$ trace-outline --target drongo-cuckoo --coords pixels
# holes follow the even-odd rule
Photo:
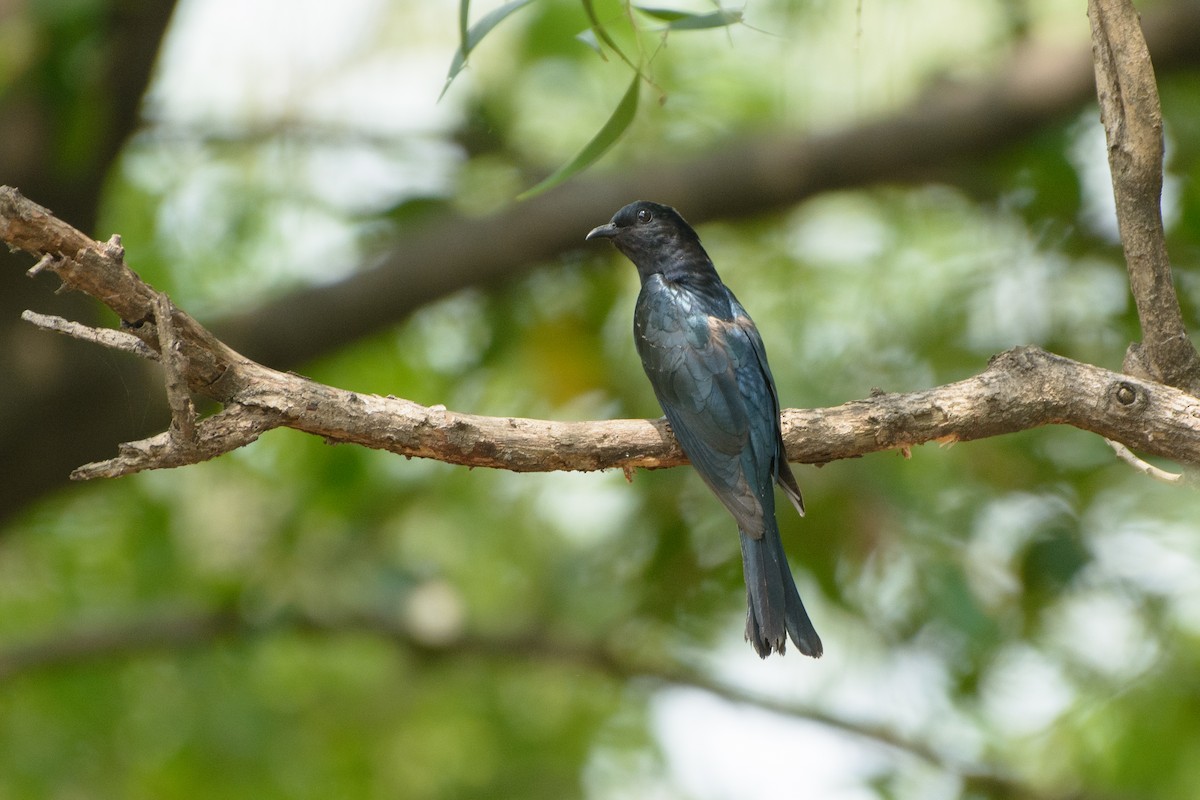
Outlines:
[[[738,525],[748,599],[746,635],[760,657],[784,652],[788,635],[804,655],[821,656],[823,647],[804,607],[786,559],[777,523],[773,484],[778,484],[800,514],[804,513],[800,490],[787,462],[781,435],[779,401],[760,335],[749,315],[719,277],[697,234],[672,207],[640,200],[619,210],[610,222],[592,229],[586,239],[607,238],[635,264],[642,282],[634,313],[634,340],[644,368],[663,411],[686,455]]]

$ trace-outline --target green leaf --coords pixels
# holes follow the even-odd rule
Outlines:
[[[469,52],[469,10],[470,0],[460,0],[459,19],[459,34],[460,38],[459,51],[464,53]]]
[[[452,60],[445,84],[439,96],[439,101],[445,93],[454,79],[464,67],[471,52],[487,34],[506,18],[527,4],[532,0],[513,0],[487,14],[472,26],[466,29],[464,37]],[[470,0],[460,0],[460,30],[466,28],[466,17]]]
[[[517,199],[522,200],[541,194],[587,168],[603,155],[618,140],[634,119],[638,105],[642,76],[636,71],[629,86],[617,107],[606,123],[596,135],[573,159],[535,186],[519,195]]]
[[[670,30],[695,30],[725,27],[743,22],[743,13],[739,10],[725,10],[721,9],[713,12],[699,14],[671,9],[667,9],[644,6],[633,6],[639,11],[651,17],[667,23],[666,27]]]
[[[596,36],[594,29],[588,28],[578,33],[574,38],[587,46],[598,54],[602,59],[607,60]]]
[[[591,0],[581,0],[592,29],[599,41],[607,46],[640,75],[640,67],[632,62],[614,41],[598,18]]]
[[[673,9],[666,9],[643,6],[634,6],[635,9],[645,14],[661,21],[670,22],[685,18],[689,16],[689,12]]]

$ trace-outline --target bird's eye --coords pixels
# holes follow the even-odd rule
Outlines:
[[[637,220],[642,223],[647,223],[652,219],[652,215],[649,210],[644,208],[637,211],[636,216]]]

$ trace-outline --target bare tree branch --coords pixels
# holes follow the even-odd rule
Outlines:
[[[1089,0],[1097,94],[1106,135],[1119,226],[1132,290],[1142,328],[1143,343],[1131,345],[1124,367],[1127,372],[1179,387],[1196,394],[1200,387],[1200,358],[1184,327],[1168,258],[1160,206],[1163,174],[1162,118],[1155,75],[1137,13],[1130,0]]]
[[[160,301],[160,295],[126,266],[120,250],[90,240],[10,188],[0,186],[0,239],[35,254],[57,256],[44,268],[55,272],[67,285],[105,301],[152,349],[159,349],[161,324],[146,324],[157,313],[169,316],[180,373],[190,390],[228,405],[227,412],[204,422],[195,442],[167,435],[124,447],[116,458],[78,469],[74,478],[111,477],[142,470],[195,463],[246,444],[271,427],[285,426],[344,442],[463,465],[531,471],[655,468],[684,464],[683,455],[664,421],[630,420],[567,422],[477,416],[422,406],[404,399],[358,394],[264,367],[234,352],[184,312]],[[784,411],[784,435],[790,460],[819,463],[934,441],[967,441],[1059,422],[1092,431],[1136,449],[1185,463],[1200,463],[1200,400],[1176,388],[1121,375],[1029,347],[1013,349],[994,358],[984,372],[965,381],[907,394],[881,394],[828,409]]]
[[[144,440],[119,444],[117,457],[83,465],[71,472],[71,480],[85,480],[102,477],[115,477],[149,469],[171,468],[199,463],[212,459],[254,442],[265,432],[285,424],[280,414],[262,408],[230,404],[221,411],[195,424],[191,436],[179,436],[174,428]]]
[[[1137,456],[1122,444],[1106,439],[1107,443],[1119,459],[1132,467],[1139,472],[1162,482],[1170,484],[1182,484],[1186,482],[1193,485],[1195,481],[1188,481],[1188,473],[1174,473],[1163,470],[1145,461]]]
[[[580,246],[579,235],[635,196],[649,196],[681,205],[693,222],[778,211],[824,190],[935,178],[962,185],[978,172],[961,167],[1010,148],[1024,137],[1077,113],[1094,94],[1087,49],[1024,45],[992,75],[977,81],[938,85],[914,103],[891,114],[820,135],[788,134],[734,139],[684,161],[649,153],[646,163],[573,183],[542,199],[520,204],[480,219],[433,213],[419,227],[400,232],[396,243],[374,266],[354,272],[351,278],[289,294],[231,318],[214,321],[212,329],[232,348],[281,369],[290,369],[395,322],[423,304],[465,287],[507,280]],[[24,375],[20,359],[11,359],[6,373],[16,377],[0,396],[0,447],[24,468],[0,483],[0,519],[51,487],[75,465],[104,455],[102,442],[146,436],[167,421],[165,404],[150,401],[155,388],[145,371],[109,362],[79,362],[61,348],[48,356],[70,367]],[[1144,27],[1160,74],[1193,69],[1200,63],[1200,5],[1193,0],[1174,0],[1148,9]],[[70,196],[28,192],[74,221],[92,219],[71,212],[75,186]],[[89,323],[87,314],[46,307],[46,311]],[[21,186],[41,175],[22,172]],[[27,298],[13,313],[36,302]]]
[[[663,467],[684,462],[682,454],[662,421],[558,422],[481,417],[428,408],[401,399],[362,396],[264,367],[237,353],[169,302],[127,267],[118,241],[101,245],[7,187],[0,192],[0,239],[37,256],[37,271],[54,271],[68,287],[96,296],[153,350],[169,350],[168,385],[174,387],[176,429],[190,425],[190,404],[181,386],[234,407],[204,426],[203,442],[156,438],[123,447],[117,457],[76,470],[75,477],[111,476],[202,461],[247,443],[271,427],[288,426],[328,438],[453,463],[524,471],[539,470]],[[1152,381],[1140,381],[1026,347],[997,357],[985,372],[959,383],[907,395],[881,395],[832,409],[787,411],[784,416],[788,456],[796,461],[820,463],[937,440],[971,440],[1059,422],[1086,429],[1140,451],[1186,463],[1200,463],[1197,401],[1187,393]],[[503,240],[551,234],[539,228],[533,203],[514,213],[534,213],[515,232],[499,217],[492,233]],[[1154,143],[1154,122],[1138,141],[1142,150]],[[1146,167],[1141,167],[1122,180],[1146,183]],[[795,166],[805,175],[822,162],[805,160]],[[1170,289],[1169,265],[1163,259],[1154,269],[1166,269],[1166,288]],[[1146,212],[1144,191],[1133,212]],[[1161,224],[1149,234],[1162,243]],[[1156,202],[1158,182],[1148,181]],[[1130,275],[1141,276],[1141,266],[1130,268]],[[1122,51],[1109,60],[1129,60]]]
[[[21,319],[45,330],[57,332],[79,340],[126,352],[150,360],[158,360],[159,354],[140,339],[132,334],[123,331],[106,328],[96,328],[55,316],[42,314],[27,310],[21,314]],[[49,263],[44,258],[39,264]]]

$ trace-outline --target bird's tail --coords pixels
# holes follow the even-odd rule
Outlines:
[[[777,524],[768,516],[763,536],[757,540],[739,529],[748,602],[746,636],[761,658],[765,658],[773,652],[784,653],[788,635],[802,654],[816,658],[822,656],[823,646],[801,600],[784,552]]]

